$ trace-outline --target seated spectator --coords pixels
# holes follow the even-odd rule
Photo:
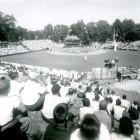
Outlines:
[[[49,123],[54,123],[53,112],[54,109],[56,105],[58,105],[60,103],[66,103],[68,104],[69,102],[69,98],[67,97],[60,97],[59,92],[60,92],[60,88],[61,88],[58,84],[54,84],[52,88],[52,94],[48,94],[46,95],[42,110],[42,116],[45,121]]]
[[[123,95],[121,101],[121,106],[124,107],[128,112],[130,105],[130,101],[126,100],[126,95]]]
[[[2,79],[4,80],[0,80],[0,111],[1,109],[0,118],[0,139],[8,140],[9,138],[12,139],[24,139],[24,137],[21,133],[20,128],[21,124],[19,122],[19,118],[27,114],[26,109],[21,105],[20,100],[16,97],[9,97],[8,94],[10,91],[10,82],[6,79]]]
[[[108,99],[107,111],[109,115],[111,115],[113,110],[113,105],[114,107],[113,102],[113,100],[110,96]]]
[[[90,100],[88,98],[84,98],[82,101],[83,103],[83,107],[80,108],[80,121],[82,121],[85,115],[88,114],[93,114],[93,110],[90,106]]]
[[[60,95],[61,97],[65,97],[68,93],[68,89],[64,81],[62,79],[61,84]]]
[[[119,99],[116,100],[116,106],[115,104],[113,110],[114,108],[114,119],[118,121],[119,121],[122,116],[123,116],[123,113],[125,110],[126,109],[121,106],[121,100]]]
[[[93,112],[98,111],[99,111],[99,102],[100,98],[98,94],[96,95],[95,96],[95,97],[93,101],[91,101],[91,106],[93,110]]]
[[[21,90],[22,90],[24,85],[16,81],[18,81],[18,73],[17,72],[13,72],[9,74],[9,76],[11,79],[10,83],[11,87],[11,89],[8,95],[9,96],[15,96],[19,97],[20,95]]]
[[[136,140],[140,140],[140,120],[139,116],[140,118],[139,111],[135,108],[131,108],[129,112],[130,113],[130,117],[133,122],[134,130],[134,136]]]
[[[43,139],[44,140],[49,140],[47,139],[54,140],[68,140],[70,139],[70,135],[72,131],[73,127],[73,123],[71,121],[67,121],[68,111],[68,106],[66,104],[62,103],[59,104],[54,108],[53,113],[54,120],[54,124],[49,124],[46,129]]]
[[[111,91],[110,96],[113,100],[113,104],[115,105],[116,104],[116,100],[120,98],[119,96],[116,96],[114,91]]]
[[[24,88],[21,93],[21,99],[23,103],[26,107],[28,110],[33,111],[40,110],[42,108],[44,101],[45,97],[46,93],[45,95],[46,90],[45,86],[42,86],[38,81],[38,74],[37,74],[34,72],[30,72],[29,74],[29,78],[30,78],[25,84]]]
[[[125,116],[121,118],[119,122],[119,131],[116,133],[117,132],[113,132],[111,135],[111,140],[134,140],[134,137],[132,136],[133,134],[133,130],[134,130],[132,121],[129,117]]]
[[[74,131],[71,135],[70,140],[110,140],[110,135],[105,125],[101,123],[100,125],[100,123],[96,116],[90,114],[86,114],[84,118],[80,125],[80,128]]]
[[[99,106],[99,111],[94,112],[94,115],[99,119],[100,123],[102,123],[107,127],[110,132],[111,130],[111,118],[108,114],[106,110],[107,108],[107,102],[105,100],[101,100],[103,101],[100,101]]]
[[[95,98],[93,92],[92,91],[92,87],[90,86],[89,85],[86,89],[86,94],[85,92],[86,99],[87,97],[90,101],[90,102]]]

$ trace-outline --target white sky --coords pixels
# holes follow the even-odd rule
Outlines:
[[[86,23],[93,21],[95,22],[99,20],[107,20],[111,25],[118,17],[121,21],[122,20],[126,18],[129,19],[133,19],[136,23],[140,23],[140,0],[0,0],[0,11],[7,14],[13,14],[17,21],[17,25],[32,30],[40,30],[44,28],[48,23],[50,23],[54,25],[59,24],[71,25],[72,23],[76,23],[77,21],[82,19]]]

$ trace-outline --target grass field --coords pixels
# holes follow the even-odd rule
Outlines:
[[[79,72],[86,72],[91,71],[92,68],[96,68],[103,67],[103,63],[105,59],[112,59],[116,57],[120,58],[119,59],[118,66],[124,66],[129,67],[131,64],[131,66],[136,68],[140,68],[140,52],[132,51],[116,51],[110,50],[107,52],[102,54],[96,55],[87,55],[87,61],[84,61],[84,56],[78,55],[76,56],[75,54],[74,56],[70,55],[71,56],[65,55],[58,55],[50,54],[45,50],[46,51],[41,51],[23,54],[13,55],[11,56],[1,57],[1,60],[11,62],[23,64],[27,64],[37,66],[42,66],[50,68],[60,69],[67,70],[72,71],[70,70],[75,70]]]

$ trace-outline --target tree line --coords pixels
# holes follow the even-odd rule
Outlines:
[[[104,43],[108,41],[112,41],[113,39],[113,34],[115,34],[115,37],[117,41],[127,42],[131,42],[135,41],[140,40],[140,23],[136,23],[131,19],[125,19],[122,21],[118,19],[115,20],[111,26],[107,21],[103,20],[99,20],[98,22],[92,22],[85,24],[83,20],[80,20],[76,23],[71,24],[70,26],[64,25],[56,25],[54,26],[51,24],[46,25],[42,30],[33,31],[23,28],[19,26],[16,26],[16,20],[14,16],[12,15],[7,15],[1,12],[0,13],[0,41],[14,42],[18,42],[24,40],[46,39],[50,39],[56,42],[63,42],[65,38],[69,35],[76,35],[81,40],[83,45],[88,45],[93,42],[98,41],[96,42]]]

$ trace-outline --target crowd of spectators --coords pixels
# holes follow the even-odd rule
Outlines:
[[[28,52],[29,50],[24,47],[21,45],[8,45],[4,47],[0,47],[0,56],[7,55],[15,54]]]
[[[8,44],[8,42],[5,46],[1,46],[0,44],[0,56],[15,54],[28,52],[42,50],[55,50],[63,46],[52,41],[47,39],[48,40],[25,40],[21,42],[23,43],[16,45],[18,44],[11,43],[13,44]]]
[[[40,50],[49,49],[49,50],[58,48],[60,46],[58,44],[50,40],[46,39],[47,40],[28,40],[22,41],[22,44],[29,49],[29,50],[34,51]]]
[[[34,140],[79,140],[140,140],[140,123],[139,119],[140,109],[140,105],[139,101],[134,101],[134,103],[130,103],[127,99],[127,95],[123,95],[122,97],[116,95],[109,87],[107,91],[96,81],[86,82],[81,79],[67,78],[65,77],[47,73],[37,72],[26,67],[21,66],[15,67],[14,65],[3,63],[1,63],[0,68],[0,111],[1,109],[0,118],[0,140],[5,140],[9,139]],[[41,130],[39,123],[34,121],[30,115],[30,113],[35,113],[40,112],[42,118],[46,126],[44,131]]]
[[[61,48],[63,48],[64,45],[56,43],[48,39],[44,40],[23,40],[21,44],[15,45],[11,44],[13,45],[7,45],[4,47],[0,47],[0,56],[7,55],[22,53],[34,51],[43,50],[48,50],[52,51],[53,50],[57,50]],[[117,49],[120,50],[125,50],[136,51],[140,51],[140,41],[134,41],[136,42],[129,43],[117,42]],[[113,49],[114,47],[113,43],[109,42],[107,42],[102,44],[98,42],[94,42],[90,45],[97,50],[104,49]]]
[[[117,46],[117,50],[123,50],[136,51],[140,51],[140,41],[135,41],[130,43],[126,42],[116,42]],[[100,43],[92,44],[96,46],[101,46],[101,48],[112,49],[114,49],[114,42],[105,42],[107,43],[99,44]]]

